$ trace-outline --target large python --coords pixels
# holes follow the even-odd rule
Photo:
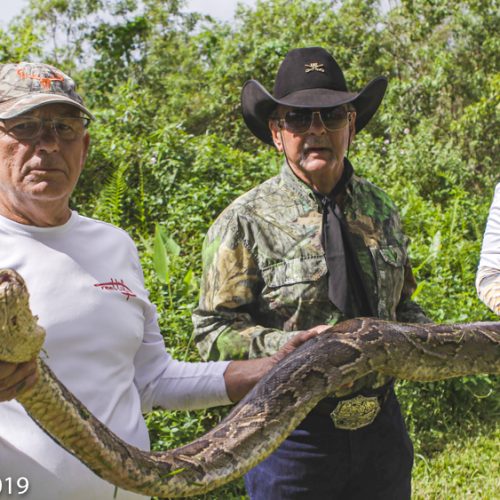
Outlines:
[[[315,405],[325,396],[373,371],[407,380],[428,381],[481,373],[500,373],[500,322],[438,325],[393,323],[375,319],[361,318],[341,323],[303,345],[277,365],[264,378],[232,411],[218,426],[192,443],[170,451],[149,453],[127,445],[104,426],[56,379],[42,359],[38,358],[40,376],[36,386],[18,398],[32,418],[61,445],[76,456],[99,476],[123,488],[147,495],[165,497],[183,497],[206,492],[238,477],[274,450]],[[21,277],[12,270],[0,270],[0,360],[18,362],[30,360],[40,352],[45,333],[29,310],[27,290]]]

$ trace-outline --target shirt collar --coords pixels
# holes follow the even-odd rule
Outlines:
[[[317,204],[320,210],[322,206],[321,201],[324,195],[315,191],[307,184],[296,176],[291,168],[285,160],[282,167],[280,175],[285,186],[296,193],[303,198],[307,198]],[[344,169],[341,178],[328,196],[332,200],[342,197],[346,192],[352,180],[354,173],[352,165],[348,159],[344,157]]]

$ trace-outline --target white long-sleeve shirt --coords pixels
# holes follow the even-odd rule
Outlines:
[[[482,245],[480,261],[476,279],[476,286],[479,298],[494,312],[500,316],[500,183],[496,185],[495,192],[489,213]]]
[[[41,228],[18,224],[0,216],[0,268],[14,268],[23,276],[30,292],[30,307],[47,333],[45,344],[46,361],[56,375],[87,407],[100,420],[125,441],[143,449],[149,449],[148,431],[141,413],[155,406],[190,409],[229,404],[223,377],[228,362],[206,363],[188,363],[175,361],[166,353],[163,339],[159,330],[155,308],[149,301],[136,248],[127,233],[111,225],[83,217],[73,212],[68,222],[59,227]],[[13,485],[21,477],[26,477],[30,483],[29,491],[21,497],[42,500],[96,500],[113,498],[114,487],[101,480],[55,443],[30,419],[20,404],[12,401],[0,404],[0,481],[10,477]],[[120,490],[117,499],[143,498]]]

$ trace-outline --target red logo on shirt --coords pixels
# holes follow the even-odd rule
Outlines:
[[[100,283],[94,284],[95,287],[99,287],[103,290],[115,291],[119,291],[122,295],[126,296],[128,301],[130,297],[136,297],[136,296],[129,287],[125,284],[123,279],[119,280],[111,278],[109,282]]]

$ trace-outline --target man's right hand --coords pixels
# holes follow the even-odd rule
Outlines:
[[[246,393],[275,365],[297,348],[308,340],[320,334],[331,326],[329,325],[319,325],[315,327],[298,333],[287,342],[281,349],[271,356],[256,359],[232,361],[228,366],[224,375],[227,393],[232,402],[236,402],[243,398]]]
[[[15,398],[31,387],[33,387],[37,380],[38,376],[36,359],[28,362],[16,364],[17,363],[0,362],[0,402],[7,401]]]
[[[298,347],[304,343],[308,340],[320,334],[331,327],[331,325],[318,325],[310,329],[302,331],[298,333],[293,337],[277,351],[274,355],[269,358],[271,360],[273,365],[280,361]]]

